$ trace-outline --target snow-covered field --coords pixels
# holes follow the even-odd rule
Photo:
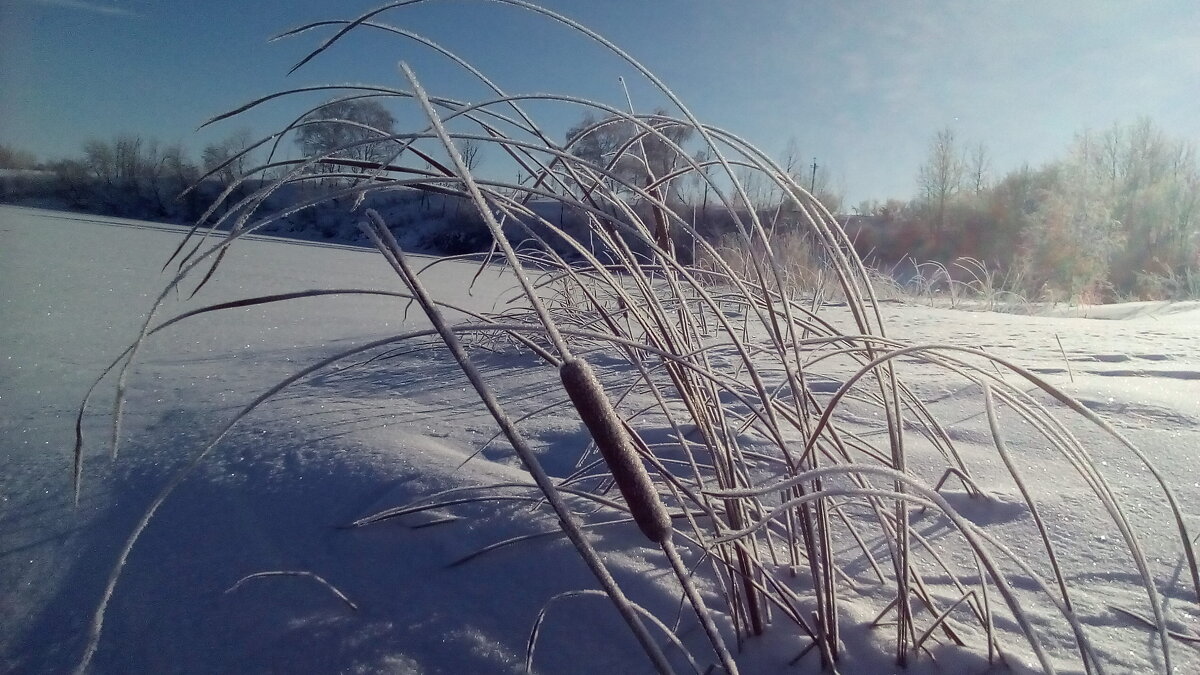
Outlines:
[[[242,422],[171,496],[137,542],[113,594],[93,666],[94,672],[383,672],[416,673],[523,672],[529,633],[551,597],[534,656],[534,669],[548,673],[650,672],[652,668],[606,598],[563,593],[596,588],[596,581],[558,531],[553,515],[533,500],[472,501],[352,530],[341,525],[452,488],[530,481],[506,443],[492,442],[496,426],[445,351],[423,343],[388,352],[387,358],[351,360],[292,386]],[[109,460],[106,446],[115,384],[106,381],[84,418],[86,457],[80,506],[70,504],[74,414],[90,383],[136,336],[144,311],[169,278],[160,269],[183,235],[179,228],[3,206],[0,228],[0,671],[68,672],[82,656],[89,624],[121,546],[155,493],[237,410],[281,379],[336,350],[428,325],[393,298],[333,296],[203,315],[150,338],[132,374],[120,454]],[[985,349],[1040,374],[1107,420],[1142,449],[1166,476],[1193,531],[1200,527],[1200,310],[1192,305],[1097,309],[1087,318],[990,314],[888,302],[882,309],[891,338]],[[1163,671],[1162,645],[1151,629],[1121,611],[1151,614],[1132,563],[1103,508],[1071,467],[1020,424],[1012,423],[1006,440],[1050,531],[1078,613],[1108,673]],[[997,458],[978,388],[944,370],[906,363],[901,374],[936,414],[990,498],[972,500],[951,483],[945,499],[1016,553],[1035,555],[1041,544],[1020,494]],[[405,289],[375,251],[260,239],[238,243],[213,284],[192,300],[172,296],[163,317],[204,304],[306,288]],[[1141,464],[1095,427],[1063,415],[1118,494],[1145,550],[1171,627],[1184,637],[1199,635],[1200,615],[1170,514]],[[472,352],[491,383],[520,425],[552,476],[573,473],[589,438],[569,407],[542,408],[565,398],[553,370],[504,344],[476,343]],[[713,659],[694,615],[684,610],[677,581],[631,523],[592,526],[587,532],[630,597],[674,629],[704,667]],[[853,599],[872,597],[870,566],[846,566],[842,673],[890,672],[894,629],[865,627],[882,606]],[[475,265],[451,262],[422,275],[437,297],[480,312],[502,309],[512,290],[511,278],[489,269],[469,292]],[[808,641],[779,622],[735,649],[743,673],[819,672],[813,652],[791,665]],[[1056,663],[1077,671],[1070,632],[1028,579],[1010,578]],[[985,672],[987,655],[938,644],[936,662],[922,654],[907,672]],[[914,530],[940,547],[951,536],[945,519],[914,510]],[[1177,673],[1200,672],[1200,650],[1176,638],[1171,651]],[[1037,668],[1021,638],[1007,637],[1017,671]],[[882,433],[878,419],[855,419],[850,405],[842,422],[863,435]],[[541,531],[547,534],[462,560],[492,543]],[[311,576],[244,577],[267,571],[304,571],[329,582],[344,598]],[[722,612],[712,579],[697,575],[711,607]],[[598,353],[592,361],[608,375],[623,364]],[[621,410],[646,407],[648,393],[626,399]],[[841,383],[817,379],[813,391],[829,395]],[[997,626],[1012,629],[1002,607]]]

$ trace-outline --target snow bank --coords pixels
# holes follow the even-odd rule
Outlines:
[[[522,672],[530,629],[542,609],[547,612],[533,661],[539,673],[649,672],[644,656],[605,598],[572,594],[596,584],[530,489],[476,490],[497,483],[529,484],[529,479],[442,348],[415,341],[369,358],[353,359],[299,383],[251,415],[173,495],[135,547],[112,600],[94,666],[95,672]],[[159,270],[182,234],[172,227],[0,207],[0,287],[3,291],[0,373],[0,542],[0,669],[22,672],[59,672],[72,668],[118,549],[155,492],[241,405],[302,366],[339,349],[426,325],[397,298],[333,296],[206,315],[153,337],[132,376],[125,444],[114,462],[103,449],[112,397],[110,385],[84,418],[87,449],[82,504],[71,508],[70,473],[73,413],[91,380],[136,334],[141,314],[166,280]],[[908,340],[976,346],[1013,360],[1068,391],[1137,442],[1170,478],[1188,519],[1200,515],[1200,471],[1191,450],[1200,446],[1200,348],[1194,310],[1109,321],[971,313],[891,303],[881,307],[890,335]],[[1074,589],[1073,599],[1108,673],[1162,670],[1160,646],[1147,627],[1122,612],[1149,613],[1105,514],[1079,477],[1035,436],[1010,423],[1008,442],[1041,506]],[[1037,551],[1028,510],[997,460],[977,388],[941,370],[905,363],[905,378],[930,404],[977,473],[987,497],[975,500],[951,484],[944,492],[960,513],[1018,552]],[[172,298],[168,313],[245,296],[318,287],[404,290],[380,256],[372,251],[247,239],[232,250],[219,280],[194,299]],[[575,418],[546,407],[564,397],[553,369],[499,341],[473,343],[479,364],[554,476],[567,477],[585,457],[589,439]],[[1198,614],[1163,505],[1153,500],[1146,470],[1088,425],[1071,425],[1125,502],[1146,550],[1173,629],[1191,633]],[[710,653],[658,550],[647,546],[633,525],[599,509],[588,532],[632,598],[664,621],[695,654]],[[867,560],[847,568],[843,673],[890,671],[891,630],[868,628],[880,600]],[[509,278],[490,267],[471,289],[475,265],[445,262],[424,275],[438,297],[478,312],[503,308],[512,291]],[[813,653],[789,667],[808,641],[780,621],[737,654],[743,672],[819,672]],[[1011,577],[1056,661],[1069,669],[1075,647],[1027,576]],[[987,655],[954,647],[942,638],[909,672],[982,672]],[[407,514],[364,528],[344,529],[353,520],[450,490],[443,500],[474,500]],[[850,405],[841,413],[848,428],[866,436],[887,431],[869,407]],[[923,511],[914,516],[915,531],[936,542],[951,541],[946,518]],[[1200,671],[1200,654],[1180,643],[1174,651],[1178,673]],[[263,571],[301,571],[318,575],[345,595],[357,610],[310,576],[244,577]],[[914,473],[938,466],[930,449],[913,448]],[[610,377],[622,364],[598,352],[592,362]],[[1010,662],[1018,672],[1033,669],[1019,642]],[[824,397],[841,383],[833,375],[812,385]],[[720,605],[712,580],[699,579],[711,604]],[[623,404],[631,410],[649,404],[641,393]],[[515,537],[530,537],[484,552],[486,547]],[[679,669],[687,663],[668,647]]]

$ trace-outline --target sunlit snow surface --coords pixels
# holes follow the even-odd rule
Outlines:
[[[557,530],[549,511],[529,501],[477,501],[355,530],[338,528],[360,517],[445,489],[529,481],[504,442],[494,442],[464,465],[497,430],[446,352],[413,345],[377,360],[352,359],[290,388],[245,420],[168,501],[135,547],[112,600],[93,667],[96,672],[355,672],[450,673],[523,671],[526,641],[539,611],[557,594],[596,587],[584,564],[561,537],[534,538],[450,565],[485,546],[514,536]],[[339,349],[426,326],[417,309],[387,298],[331,297],[205,315],[151,338],[133,371],[122,448],[115,462],[106,451],[114,383],[105,381],[85,418],[86,458],[81,505],[70,507],[74,414],[90,382],[135,337],[145,310],[170,277],[159,270],[181,238],[182,230],[128,221],[2,206],[0,229],[0,671],[60,672],[72,669],[83,649],[85,631],[121,545],[157,489],[239,408],[288,374]],[[1189,304],[1091,308],[1088,318],[1008,315],[888,303],[882,309],[891,338],[982,348],[1040,374],[1097,412],[1144,449],[1172,483],[1194,531],[1200,523],[1200,309]],[[1160,644],[1147,628],[1111,607],[1150,614],[1133,567],[1104,511],[1077,475],[1006,409],[1000,411],[1010,448],[1051,530],[1077,609],[1111,673],[1162,671]],[[990,498],[970,499],[952,482],[945,492],[952,505],[1017,551],[1037,558],[1041,545],[1017,489],[997,460],[978,388],[944,371],[910,363],[900,373],[944,423]],[[162,317],[221,300],[310,288],[405,289],[381,257],[370,250],[249,239],[236,246],[213,284],[192,300],[171,296]],[[1098,430],[1063,412],[1120,495],[1144,545],[1174,630],[1191,633],[1200,623],[1169,513],[1140,464]],[[534,655],[535,670],[548,673],[648,673],[650,666],[606,599],[565,597],[551,605]],[[677,631],[705,667],[713,658],[658,550],[645,547],[631,524],[588,530],[629,595]],[[505,344],[479,344],[472,353],[515,419],[565,398],[553,369]],[[866,629],[878,607],[866,562],[844,568],[861,585],[862,605],[846,590],[843,673],[891,672],[892,628]],[[511,278],[489,268],[468,293],[475,265],[456,263],[433,267],[424,277],[437,297],[476,311],[502,310],[512,294]],[[570,475],[588,443],[577,420],[562,407],[526,418],[520,425],[554,476]],[[815,653],[789,667],[807,641],[780,622],[763,638],[745,641],[738,659],[744,672],[820,672]],[[1028,580],[1010,577],[1063,669],[1076,669],[1070,633]],[[923,654],[909,672],[984,672],[987,656],[939,644],[936,664]],[[316,581],[297,576],[256,579],[226,593],[246,574],[297,569],[320,575],[359,607],[355,612]],[[863,434],[881,433],[880,420],[847,405],[841,420]],[[1200,651],[1178,641],[1172,647],[1178,673],[1200,672]],[[935,541],[949,531],[945,518],[914,514],[915,531]],[[1008,636],[1014,660],[1032,661],[1021,638]],[[837,390],[836,378],[811,385],[820,396]],[[610,379],[620,361],[594,357]],[[710,580],[700,579],[716,609],[721,607]],[[914,471],[932,483],[938,476],[924,474],[917,447]],[[624,408],[639,409],[650,401],[633,397]],[[1010,629],[1012,620],[1001,609],[997,625]],[[945,538],[949,556],[964,555]]]

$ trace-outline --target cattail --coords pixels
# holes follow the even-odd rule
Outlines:
[[[565,361],[560,368],[560,377],[571,400],[601,453],[638,526],[648,539],[659,544],[670,539],[672,532],[671,520],[622,423],[590,366],[582,358]]]
[[[590,366],[583,359],[572,359],[564,362],[560,368],[560,377],[571,400],[597,445],[638,526],[648,539],[661,546],[695,610],[726,672],[732,675],[739,673],[737,667],[673,543],[671,520],[635,450],[631,439]]]

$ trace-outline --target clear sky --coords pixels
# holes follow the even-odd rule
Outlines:
[[[916,171],[936,130],[950,124],[963,142],[987,145],[996,173],[1060,156],[1075,132],[1149,116],[1172,136],[1200,142],[1200,2],[1193,0],[1146,1],[1000,0],[982,1],[734,0],[584,1],[546,0],[543,5],[570,16],[612,39],[664,79],[701,119],[739,134],[776,157],[793,136],[807,161],[816,156],[852,205],[865,198],[913,197]],[[328,33],[315,33],[268,44],[269,36],[310,20],[351,18],[380,2],[351,0],[0,0],[0,142],[32,151],[42,160],[78,154],[83,141],[128,132],[170,143],[181,142],[193,151],[245,127],[258,136],[285,125],[316,99],[285,100],[211,130],[194,131],[202,121],[262,94],[304,84],[367,83],[404,87],[397,63],[409,61],[431,94],[478,101],[486,92],[425,48],[410,42],[368,33],[339,45],[290,77],[286,71]],[[623,106],[618,75],[631,82],[635,107],[647,111],[662,102],[618,59],[560,25],[485,0],[433,0],[390,11],[379,19],[423,34],[470,60],[510,93],[565,92]],[[548,107],[538,121],[558,137],[581,116],[575,110]]]

